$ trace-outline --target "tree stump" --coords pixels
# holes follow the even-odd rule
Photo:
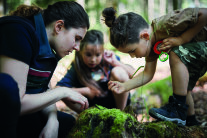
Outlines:
[[[151,122],[141,123],[136,120],[136,117],[132,110],[123,111],[121,111],[118,109],[107,109],[101,106],[97,105],[96,107],[92,107],[82,112],[79,116],[75,125],[70,133],[69,132],[68,138],[73,137],[95,138],[99,137],[124,138],[132,138],[132,137],[136,138],[140,137],[141,138],[152,138],[156,137],[163,138],[181,137],[192,138],[206,138],[207,136],[207,130],[199,126],[188,127],[184,126],[181,127],[171,122],[163,121],[155,121]]]

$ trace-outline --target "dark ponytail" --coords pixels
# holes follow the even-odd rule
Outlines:
[[[127,44],[131,44],[137,42],[139,42],[139,37],[140,29],[144,28],[148,28],[148,25],[146,21],[139,15],[135,13],[131,12],[124,14],[123,14],[116,18],[115,13],[116,15],[116,10],[111,7],[109,8],[105,8],[102,13],[102,15],[104,18],[105,23],[110,29],[110,41],[113,46],[117,48],[121,47],[125,47]]]
[[[105,23],[108,27],[112,27],[114,23],[114,22],[116,19],[116,10],[111,7],[104,9],[103,13],[102,11],[102,15],[104,18]]]

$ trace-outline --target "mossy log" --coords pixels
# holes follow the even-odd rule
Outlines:
[[[100,137],[121,138],[130,138],[134,137],[147,138],[157,137],[162,138],[182,137],[191,138],[207,138],[207,131],[202,128],[197,126],[191,127],[187,127],[185,126],[181,127],[171,122],[163,121],[158,121],[143,123],[138,122],[133,114],[133,112],[129,113],[127,113],[118,109],[107,109],[101,106],[96,106],[98,107],[92,107],[86,110],[79,115],[76,125],[75,125],[70,133],[69,132],[68,138],[74,137],[83,138],[96,138]]]

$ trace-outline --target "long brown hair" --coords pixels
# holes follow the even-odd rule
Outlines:
[[[30,6],[26,5],[20,5],[15,11],[11,11],[8,15],[19,16],[30,19],[33,18],[34,15],[40,13],[41,11],[45,26],[46,26],[50,24],[55,21],[60,20],[64,20],[64,25],[66,29],[71,28],[79,28],[79,27],[83,28],[87,27],[88,30],[90,26],[88,14],[85,11],[81,5],[76,2],[72,1],[60,1],[51,5],[47,5],[49,6],[45,9],[43,9],[35,5]]]
[[[31,19],[29,18],[31,18],[36,14],[37,14],[43,10],[39,7],[35,5],[30,6],[26,5],[23,4],[23,5],[18,6],[16,10],[14,11],[10,11],[9,15],[15,16],[19,16],[27,18]]]
[[[95,44],[101,46],[103,46],[103,33],[101,31],[95,30],[91,30],[87,32],[84,38],[81,42],[80,46],[80,50],[75,52],[75,58],[74,62],[76,73],[77,71],[78,78],[80,82],[82,85],[96,90],[100,90],[103,91],[102,89],[95,80],[92,79],[91,72],[90,68],[86,67],[88,66],[84,64],[82,56],[82,53],[85,47],[89,44]]]

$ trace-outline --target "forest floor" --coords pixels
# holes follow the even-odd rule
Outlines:
[[[199,86],[197,86],[193,89],[192,93],[194,100],[195,104],[195,108],[196,116],[197,120],[201,123],[201,127],[206,129],[207,131],[207,84],[204,84],[203,87]],[[158,61],[156,72],[151,82],[149,83],[155,82],[159,80],[161,80],[171,75],[170,70],[169,64],[169,60],[165,62],[162,62]],[[63,77],[66,72],[68,67],[71,62],[70,60],[66,59],[61,62],[65,64],[59,64],[55,72],[51,82],[51,87],[54,87],[57,82],[58,81]],[[143,58],[138,58],[140,59],[135,58],[131,58],[127,56],[125,56],[121,58],[121,61],[130,65],[136,69],[140,66],[143,66],[145,63],[145,59]],[[154,122],[155,120],[147,114],[146,114],[145,110],[141,109],[136,109],[139,110],[140,110],[138,114],[137,112],[137,121],[140,122],[145,123]],[[78,118],[78,114],[67,107],[65,105],[63,102],[60,101],[56,103],[58,110],[71,114],[76,118]],[[137,91],[132,91],[131,93],[133,97],[133,94]],[[137,74],[143,70],[143,68],[139,70]],[[138,96],[136,100],[140,100]],[[135,107],[133,108],[138,108],[134,105]],[[160,102],[159,99],[158,102]],[[161,105],[161,103],[158,104]]]

